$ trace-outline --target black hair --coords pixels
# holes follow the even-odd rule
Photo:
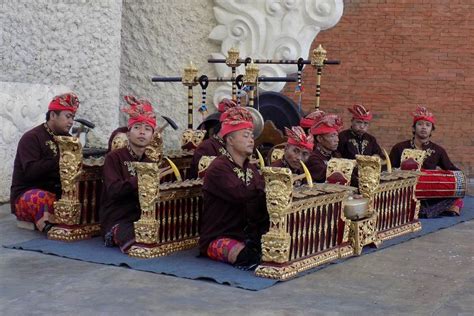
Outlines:
[[[49,121],[50,120],[51,112],[53,112],[57,115],[59,115],[61,111],[59,110],[48,110],[46,114],[46,121]]]

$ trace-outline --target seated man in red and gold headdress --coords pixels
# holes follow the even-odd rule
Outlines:
[[[275,161],[270,165],[273,167],[280,167],[289,168],[293,174],[302,174],[303,172],[301,162],[306,163],[312,152],[314,147],[314,139],[312,135],[307,135],[304,131],[302,127],[298,126],[294,126],[290,129],[285,127],[285,131],[288,138],[288,140],[284,150],[284,154],[283,158]]]
[[[394,145],[389,155],[393,167],[397,168],[401,166],[401,157],[404,149],[417,149],[425,151],[425,159],[422,165],[422,169],[429,170],[441,169],[444,170],[459,170],[450,160],[444,148],[432,142],[431,137],[432,133],[435,129],[435,117],[426,107],[418,106],[414,115],[412,128],[413,130],[413,138],[409,140]],[[462,199],[456,198],[451,199],[438,199],[422,200],[422,208],[420,211],[420,216],[433,217],[440,215],[444,213],[448,215],[452,214],[459,215],[463,204]]]
[[[310,172],[314,182],[324,183],[326,180],[326,170],[328,161],[332,158],[341,158],[340,154],[337,150],[339,141],[338,133],[342,127],[342,121],[339,116],[332,114],[325,114],[321,110],[317,117],[315,117],[314,124],[311,128],[310,132],[315,136],[315,144],[314,149],[309,158],[307,164],[308,169]]]
[[[151,142],[156,125],[156,119],[152,106],[148,100],[138,100],[134,97],[126,96],[125,99],[131,107],[121,110],[129,114],[127,138],[129,143],[126,147],[114,150],[107,154],[103,167],[104,185],[100,211],[99,215],[102,233],[105,239],[105,246],[119,246],[122,252],[126,252],[135,243],[134,225],[133,223],[139,219],[141,213],[139,204],[138,189],[138,179],[134,168],[131,162],[152,162],[145,154],[145,149]]]
[[[252,116],[247,109],[239,107],[233,107],[224,112],[221,117],[221,129],[219,133],[225,143],[226,153],[216,158],[209,166],[204,177],[203,190],[203,211],[200,218],[200,233],[199,246],[201,254],[215,260],[250,268],[259,263],[261,255],[260,239],[262,234],[266,232],[269,224],[264,189],[264,179],[259,173],[255,165],[249,163],[249,158],[254,149],[253,128]]]
[[[15,159],[12,182],[10,193],[11,210],[16,216],[18,220],[32,222],[38,230],[48,232],[54,224],[54,202],[60,198],[61,190],[61,185],[59,171],[59,149],[54,139],[54,135],[70,136],[69,131],[72,126],[75,114],[79,106],[79,101],[75,93],[66,93],[53,98],[49,105],[46,115],[46,122],[28,131],[20,138]]]
[[[347,109],[352,113],[351,128],[343,131],[339,135],[339,139],[338,152],[341,154],[342,158],[351,159],[355,159],[355,155],[369,155],[367,156],[377,155],[382,158],[384,157],[383,153],[375,137],[371,135],[367,132],[370,123],[373,117],[371,112],[362,105],[356,104],[351,108]]]
[[[193,157],[189,173],[189,178],[198,178],[198,168],[200,159],[204,156],[219,156],[225,153],[225,144],[220,135],[219,137],[220,124],[217,124],[214,128],[214,135],[207,139],[202,142],[194,151]],[[218,104],[218,112],[222,114],[228,109],[237,106],[236,102],[229,99],[225,98]]]

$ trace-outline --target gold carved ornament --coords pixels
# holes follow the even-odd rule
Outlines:
[[[124,148],[128,146],[128,139],[126,133],[117,133],[114,137],[111,144],[111,151],[113,151],[117,149]]]
[[[401,158],[401,164],[405,161],[409,159],[413,159],[418,165],[417,171],[420,171],[421,168],[425,159],[426,159],[426,151],[417,149],[410,149],[408,148],[403,150]]]
[[[348,159],[338,158],[332,158],[328,161],[327,165],[326,174],[326,178],[329,178],[332,174],[336,173],[340,173],[346,181],[345,185],[349,185],[350,183],[353,170],[356,164],[356,161]]]
[[[376,156],[372,156],[356,155],[356,159],[358,167],[359,187],[360,194],[364,197],[372,200],[373,196],[377,190],[379,186],[380,182],[381,170],[381,159]]]
[[[199,174],[205,171],[209,167],[212,162],[216,157],[217,156],[202,156],[198,164],[198,174]]]
[[[268,232],[262,236],[262,260],[265,262],[270,262],[283,263],[289,261],[290,247],[290,242],[291,238],[289,234],[286,230],[286,215],[290,206],[292,198],[293,185],[292,174],[290,170],[286,168],[266,167],[262,169],[265,182],[265,186],[267,209],[269,214],[270,224],[270,228]]]
[[[158,163],[158,165],[161,161],[163,157],[163,142],[162,135],[160,132],[156,131],[155,132],[149,145],[146,147],[145,152],[146,156],[154,162]]]
[[[137,173],[138,177],[138,186],[139,200],[141,211],[141,217],[134,225],[136,240],[138,243],[149,244],[156,244],[158,241],[158,223],[155,216],[156,210],[156,202],[159,197],[159,169],[158,164],[154,163],[136,162],[132,162],[133,166]]]
[[[69,136],[53,136],[59,148],[60,156],[59,162],[61,187],[62,191],[61,199],[54,203],[55,213],[55,220],[57,224],[74,225],[78,225],[80,222],[81,208],[77,194],[77,180],[81,174],[82,166],[82,146],[78,138]]]

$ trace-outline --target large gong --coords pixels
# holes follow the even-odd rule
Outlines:
[[[255,108],[259,110],[264,120],[264,121],[271,120],[280,131],[284,132],[284,127],[298,126],[302,115],[299,113],[297,104],[292,100],[283,94],[276,92],[263,92],[255,99]]]

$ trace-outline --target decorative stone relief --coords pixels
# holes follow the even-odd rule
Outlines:
[[[45,120],[45,115],[49,102],[56,95],[70,91],[72,90],[64,86],[50,86],[38,84],[34,84],[7,82],[0,82],[0,118],[1,122],[0,127],[1,132],[0,137],[0,163],[0,202],[5,202],[9,200],[9,193],[14,160],[18,143],[21,137],[25,132],[39,124]]]
[[[320,31],[333,27],[342,18],[343,8],[343,0],[260,0],[254,1],[232,0],[215,0],[214,14],[218,24],[209,35],[210,39],[221,42],[221,51],[211,54],[212,58],[226,58],[228,49],[235,47],[239,49],[241,58],[251,57],[255,59],[261,58],[268,59],[298,59],[299,57],[308,58],[311,45],[314,39]],[[297,71],[296,65],[259,65],[261,76],[284,76]],[[224,97],[229,97],[231,93],[231,85],[226,83],[216,89],[213,100],[215,104]],[[259,88],[269,91],[281,91],[286,83],[262,83]],[[216,70],[219,76],[231,77],[231,69],[224,64],[215,64]],[[244,66],[239,66],[238,73],[244,73]]]

